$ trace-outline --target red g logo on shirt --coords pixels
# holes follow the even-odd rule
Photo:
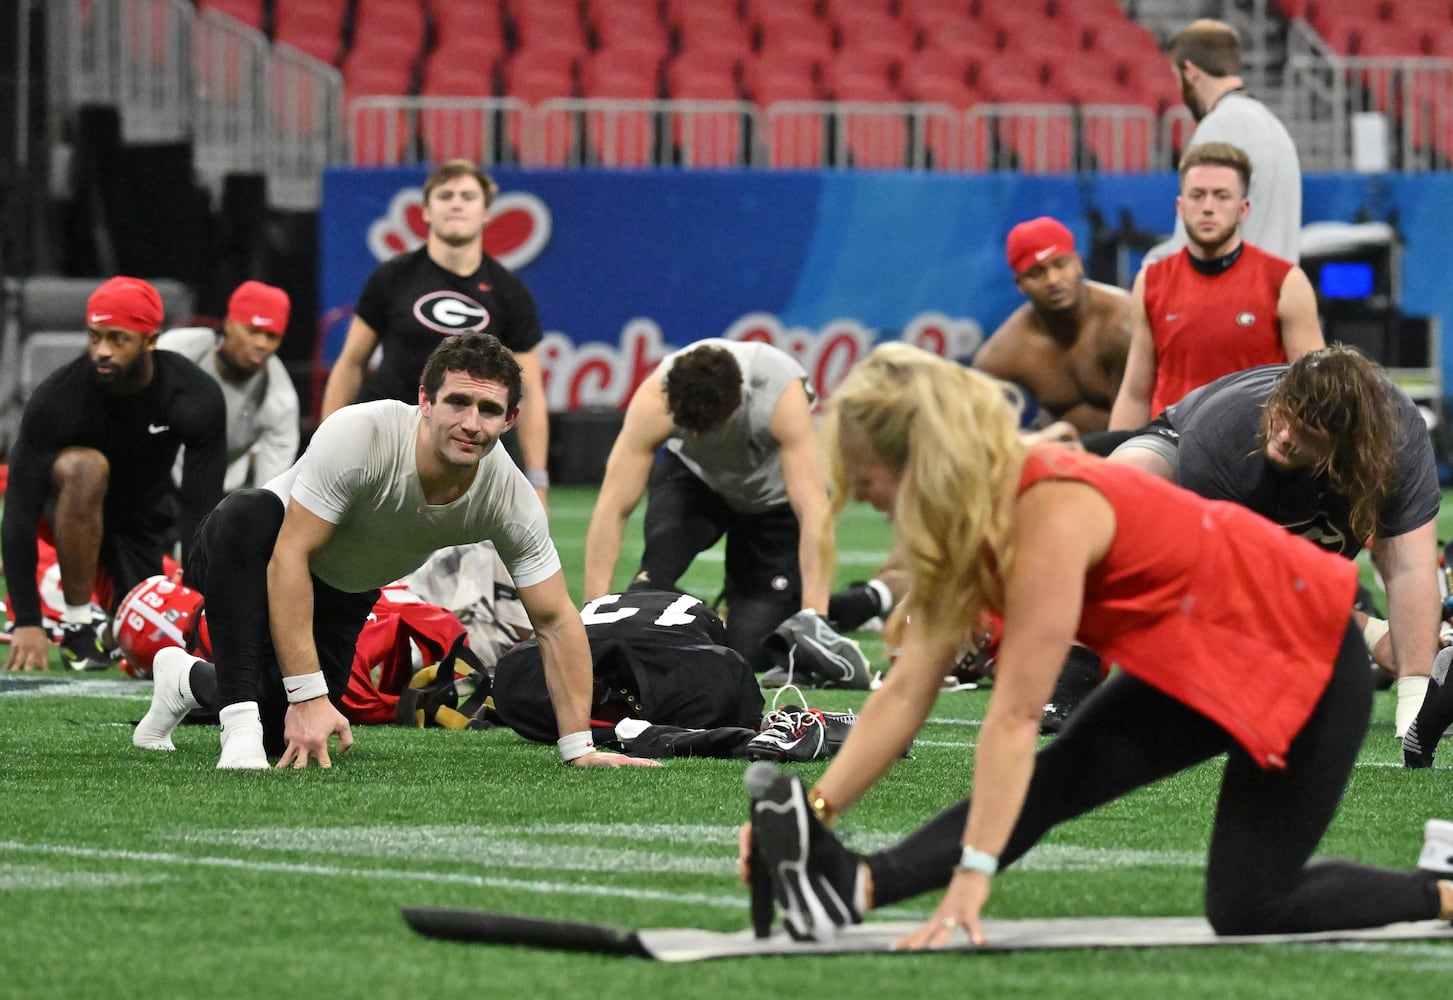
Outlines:
[[[457,292],[444,290],[429,293],[417,300],[413,308],[414,317],[425,327],[443,335],[448,335],[485,330],[490,323],[490,314],[482,305]]]

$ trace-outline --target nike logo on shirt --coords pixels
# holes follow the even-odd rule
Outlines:
[[[165,432],[170,429],[168,425],[162,425],[148,424],[148,432],[153,435]]]

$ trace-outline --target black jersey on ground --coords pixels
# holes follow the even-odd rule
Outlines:
[[[104,531],[110,537],[132,529],[150,531],[162,530],[172,486],[171,472],[179,447],[185,446],[182,482],[176,498],[180,509],[175,519],[181,540],[188,541],[199,520],[222,498],[227,456],[225,400],[217,383],[186,358],[171,351],[153,351],[153,381],[137,394],[118,396],[100,380],[89,357],[83,355],[52,374],[38,386],[26,404],[11,456],[3,523],[3,556],[9,599],[18,626],[41,625],[40,601],[36,583],[38,526],[51,492],[51,467],[57,455],[65,448],[79,446],[99,450],[109,461],[109,485],[103,507]]]
[[[429,257],[426,246],[384,262],[370,276],[356,304],[355,314],[375,331],[383,348],[379,368],[366,379],[357,401],[396,399],[411,404],[417,403],[420,379],[426,360],[443,336],[479,330],[494,335],[516,354],[529,351],[540,342],[542,335],[534,301],[524,283],[497,261],[486,254],[478,271],[463,277],[441,267]]]
[[[1282,470],[1267,461],[1258,437],[1264,403],[1289,366],[1271,364],[1227,375],[1194,391],[1166,410],[1164,416],[1179,433],[1177,482],[1204,497],[1232,501],[1255,511],[1328,550],[1355,557],[1367,540],[1354,534],[1349,521],[1350,506],[1325,478],[1302,470]],[[1399,424],[1394,487],[1379,513],[1377,535],[1395,538],[1437,517],[1441,496],[1428,428],[1411,399],[1388,378],[1387,382]]]
[[[581,614],[590,645],[595,680],[591,719],[611,724],[629,716],[657,724],[699,729],[759,726],[764,702],[754,674],[740,655],[725,645],[725,629],[720,619],[701,600],[674,592],[635,590],[623,594],[609,595],[587,603]],[[493,698],[498,720],[530,739],[552,742],[560,736],[547,691],[538,643],[530,639],[502,655],[494,671]]]

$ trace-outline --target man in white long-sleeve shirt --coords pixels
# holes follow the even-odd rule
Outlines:
[[[228,466],[223,487],[228,491],[264,484],[292,466],[299,448],[299,399],[283,363],[275,355],[290,318],[290,299],[284,290],[255,281],[246,281],[233,292],[221,334],[207,327],[178,328],[160,335],[157,346],[188,358],[219,384],[227,404]]]

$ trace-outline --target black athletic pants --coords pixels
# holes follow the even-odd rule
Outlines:
[[[1375,926],[1438,916],[1438,897],[1434,878],[1425,872],[1382,870],[1335,859],[1307,864],[1334,815],[1366,733],[1371,707],[1372,684],[1365,645],[1356,625],[1349,625],[1327,690],[1289,749],[1285,770],[1262,770],[1217,724],[1128,674],[1118,673],[1087,698],[1058,737],[1039,751],[1023,811],[999,863],[1006,866],[1021,857],[1051,828],[1143,786],[1223,753],[1228,754],[1214,821],[1205,878],[1205,912],[1211,924],[1221,934],[1293,933]],[[873,876],[875,905],[883,906],[948,884],[959,856],[968,806],[968,799],[952,806],[890,850],[867,859]]]
[[[756,672],[773,665],[762,647],[763,640],[784,620],[801,608],[802,588],[798,558],[800,532],[796,517],[788,503],[754,515],[735,512],[670,450],[661,449],[651,471],[644,523],[645,543],[636,584],[671,591],[696,557],[726,535],[724,598],[726,602],[727,645],[742,655]]]
[[[264,489],[246,489],[229,494],[199,526],[193,545],[189,547],[185,580],[203,594],[216,677],[218,705],[204,707],[217,709],[241,702],[256,701],[261,711],[266,752],[275,755],[284,751],[283,728],[288,702],[271,636],[267,587],[267,567],[283,520],[284,504],[276,495]],[[347,687],[358,635],[380,593],[377,589],[359,594],[345,593],[326,584],[313,576],[313,634],[321,667],[327,681],[330,699],[338,706]]]

